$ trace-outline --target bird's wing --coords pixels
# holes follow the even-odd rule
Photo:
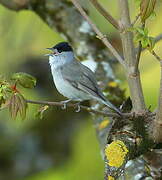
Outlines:
[[[87,67],[82,64],[78,61],[74,61],[72,65],[70,63],[63,67],[62,70],[62,74],[63,78],[71,84],[71,85],[79,90],[83,91],[89,94],[94,97],[102,99],[104,101],[106,100],[104,96],[99,88],[97,84],[97,82],[95,78],[95,74]]]

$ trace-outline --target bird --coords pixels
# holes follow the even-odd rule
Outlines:
[[[95,77],[95,75],[87,66],[83,65],[80,61],[75,58],[74,52],[72,46],[67,42],[61,42],[51,47],[53,48],[45,48],[51,51],[51,53],[45,55],[49,56],[49,63],[51,68],[51,72],[53,77],[54,83],[58,92],[68,99],[62,102],[65,104],[71,101],[74,101],[81,102],[85,100],[95,100],[105,105],[110,109],[114,111],[118,114],[120,115],[122,114],[120,110],[113,105],[103,94],[97,83],[97,81]]]

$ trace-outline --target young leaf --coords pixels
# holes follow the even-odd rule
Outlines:
[[[42,105],[36,114],[36,118],[37,117],[41,119],[43,118],[44,112],[50,107],[47,105],[43,106]]]
[[[149,37],[148,46],[149,47],[147,47],[149,51],[152,51],[155,45],[155,38],[153,37]]]
[[[147,36],[148,34],[148,30],[145,28],[139,27],[135,27],[137,28],[134,28],[136,32],[144,36]]]
[[[2,104],[5,103],[5,100],[2,93],[0,91],[0,108]]]
[[[29,74],[21,72],[17,73],[14,73],[11,78],[13,80],[14,80],[22,86],[22,87],[27,88],[33,88],[36,84],[36,78],[32,76]]]
[[[147,48],[149,43],[149,39],[150,38],[146,37],[141,40],[142,48]]]
[[[6,101],[9,97],[12,91],[10,87],[7,83],[2,83],[4,84],[0,84],[0,106],[6,102]]]
[[[150,50],[150,51],[153,50],[153,49],[155,45],[155,39],[152,37],[148,36],[148,29],[146,28],[138,27],[134,27],[133,30],[135,34],[134,38],[134,42],[137,43],[141,42],[142,46],[142,48],[146,48]]]
[[[13,94],[10,99],[9,104],[9,110],[12,118],[15,119],[17,115],[18,111],[18,102],[16,100],[16,94]]]
[[[140,41],[142,41],[143,37],[143,35],[142,35],[138,33],[138,35],[137,33],[134,37],[134,42],[137,43]]]
[[[18,113],[18,111],[22,119],[24,119],[26,115],[27,104],[23,96],[19,93],[14,93],[11,97],[9,101],[9,110],[12,118],[15,119],[16,119]]]
[[[24,120],[26,116],[27,103],[23,96],[19,93],[18,92],[17,97],[19,100],[20,105],[19,108],[19,113],[22,119]]]
[[[142,0],[140,5],[140,9],[141,21],[144,23],[149,16],[153,13],[156,2],[156,0]]]

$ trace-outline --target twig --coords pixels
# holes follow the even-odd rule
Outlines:
[[[110,23],[117,29],[119,29],[119,26],[116,20],[111,16],[109,12],[104,9],[97,0],[90,0],[91,2],[94,6],[100,13],[101,14],[107,19],[109,23]]]
[[[151,53],[161,64],[162,59],[154,52],[156,51],[151,51]]]
[[[162,34],[160,34],[156,37],[155,38],[155,43],[160,42],[158,41],[162,40]]]
[[[91,20],[87,15],[86,13],[77,0],[71,0],[74,5],[78,10],[81,14],[87,21],[91,26],[94,31],[95,31],[99,38],[106,46],[118,61],[122,64],[125,69],[126,67],[125,62],[119,54],[111,44],[108,40],[105,35],[102,34],[102,33],[97,27]]]
[[[139,47],[138,48],[136,60],[135,65],[135,70],[137,73],[138,69],[139,63],[142,50],[142,44],[140,40],[139,45]],[[142,26],[143,30],[145,28],[145,24],[143,24]]]
[[[140,16],[140,13],[135,17],[135,19],[132,23],[132,25],[133,27],[139,18]]]
[[[138,68],[141,54],[142,50],[142,45],[140,40],[139,45],[137,52],[136,62],[135,67],[135,71],[138,71]]]
[[[86,106],[80,105],[80,108],[85,111],[94,113],[100,115],[111,117],[119,117],[117,118],[121,117],[121,116],[116,113],[109,112],[99,111]],[[56,102],[42,101],[26,100],[27,103],[34,104],[42,105],[57,106],[61,106],[59,107],[63,106],[63,103],[59,102]],[[133,117],[133,113],[123,113],[122,116],[123,117],[125,118],[125,117],[129,118],[127,117]],[[76,108],[76,104],[68,103],[65,105],[68,107],[72,107]]]

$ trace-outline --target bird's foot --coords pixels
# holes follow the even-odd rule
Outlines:
[[[78,108],[74,111],[76,112],[80,112],[81,108],[80,106],[80,102],[79,102],[75,104],[75,107]]]
[[[66,109],[67,105],[67,103],[71,101],[71,99],[69,99],[67,100],[59,102],[63,105],[61,107],[63,110]]]

